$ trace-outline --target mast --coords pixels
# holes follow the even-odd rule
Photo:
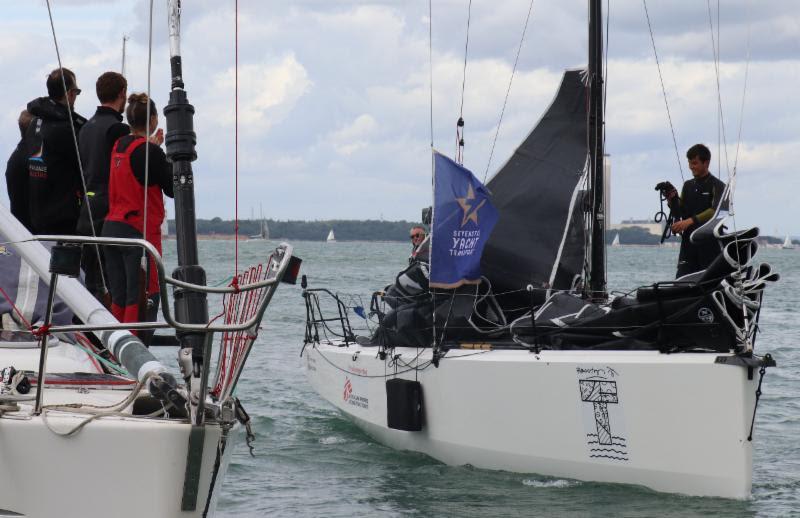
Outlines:
[[[172,165],[174,195],[178,266],[172,275],[176,279],[199,285],[206,285],[206,275],[199,263],[197,242],[193,171],[190,163],[196,159],[196,135],[193,129],[194,108],[188,101],[182,77],[182,62],[180,52],[180,24],[181,0],[169,0],[168,12],[170,45],[171,89],[168,105],[164,108],[167,130],[165,138],[166,154]],[[190,393],[190,418],[192,426],[189,438],[186,471],[181,510],[195,510],[197,495],[205,433],[204,420],[204,411],[208,380],[208,366],[205,361],[210,355],[213,333],[176,331],[180,344],[178,362]],[[203,293],[181,289],[174,290],[175,317],[180,323],[205,324],[209,322],[207,296]]]
[[[605,228],[604,171],[604,161],[603,66],[602,21],[601,0],[589,0],[589,44],[588,75],[590,93],[589,106],[589,137],[591,213],[590,219],[591,239],[588,286],[590,299],[602,299],[606,298]]]
[[[125,76],[126,66],[126,45],[127,41],[130,37],[126,35],[123,35],[122,42],[122,54],[121,73],[124,77]]]

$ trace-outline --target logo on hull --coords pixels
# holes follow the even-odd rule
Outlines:
[[[345,379],[343,387],[343,402],[355,407],[363,409],[369,409],[369,399],[359,394],[363,393],[363,389],[362,382],[357,379],[351,379],[348,375]]]
[[[620,461],[628,462],[629,457],[624,429],[624,424],[617,380],[619,373],[610,367],[591,368],[577,367],[579,390],[583,406],[582,411],[589,457],[597,460]]]
[[[352,383],[350,379],[348,378],[347,377],[344,386],[343,397],[343,401],[347,402],[350,398],[351,397],[353,388],[352,387]]]

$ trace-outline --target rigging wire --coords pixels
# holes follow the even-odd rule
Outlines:
[[[718,68],[719,66],[719,57],[723,50],[719,47],[723,44],[720,38],[720,33],[721,25],[719,21],[719,0],[717,0],[717,49],[714,60]],[[722,117],[722,111],[720,107],[717,107],[717,156],[722,157],[721,151],[722,149],[722,143],[720,140],[720,135],[722,134],[720,121]],[[722,173],[722,160],[717,160],[717,178],[719,178]]]
[[[728,158],[726,129],[724,121],[724,114],[722,105],[720,81],[720,64],[719,41],[720,37],[719,8],[719,1],[717,5],[718,22],[717,27],[717,37],[715,42],[713,20],[710,0],[707,0],[707,10],[715,69],[716,86],[718,110],[718,139],[721,139],[721,148],[724,152],[725,164],[728,175],[727,199],[720,202],[728,201],[728,212],[731,217],[738,265],[737,273],[740,278],[743,274],[743,268],[739,256],[739,245],[733,200],[736,169],[731,171]],[[743,296],[741,307],[745,340],[749,342],[750,347],[753,343],[749,341],[750,331],[750,324],[747,310]],[[739,137],[737,144],[737,160],[741,134],[741,128],[743,116],[744,102],[746,94],[746,74],[743,89],[742,110],[740,114]],[[750,56],[749,38],[750,32],[750,21],[748,27],[748,67]],[[737,289],[741,292],[741,285]],[[717,164],[720,169],[721,164]]]
[[[83,202],[86,203],[90,222],[90,226],[93,238],[97,238],[94,222],[91,205],[88,198],[86,183],[79,149],[78,140],[73,118],[73,108],[67,105],[67,111],[78,165],[83,193]],[[65,96],[68,95],[65,76],[56,35],[52,13],[51,9],[50,0],[46,0],[46,2],[54,45],[56,51],[58,66],[61,76]],[[101,276],[101,281],[106,292],[108,291],[102,259],[100,255],[99,246],[94,246]]]
[[[524,43],[526,32],[528,27],[529,21],[533,6],[535,0],[531,0],[530,3],[516,55],[511,75],[504,100],[492,145],[489,158],[487,164],[484,175],[483,182],[485,185],[489,169],[491,165],[492,159],[499,133],[509,96],[517,66],[521,50]]]
[[[432,0],[428,0],[429,35],[429,108],[430,130],[430,147],[432,151],[434,148],[434,137],[433,114],[433,73],[432,50]],[[434,163],[432,156],[431,166],[433,175],[433,167]]]
[[[429,41],[429,71],[430,101],[429,105],[430,109],[429,113],[430,121],[430,140],[431,162],[431,199],[435,199],[435,159],[434,138],[433,115],[433,73],[432,50],[432,0],[428,0]],[[432,317],[433,319],[433,330],[432,332],[434,343],[436,339],[436,314],[434,310]],[[431,233],[431,242],[430,246],[432,247],[433,233]]]
[[[718,43],[714,36],[714,28],[710,0],[707,0],[707,7],[712,49],[715,67],[716,90],[717,96],[718,112],[719,116],[718,121],[721,135],[722,151],[721,155],[724,155],[726,168],[729,180],[731,174],[728,160],[726,131],[725,126],[721,95],[720,78],[720,68],[718,47]]]
[[[603,62],[604,66],[603,77],[603,113],[606,114],[608,85],[608,55],[610,27],[610,0],[606,0],[606,5],[605,41],[604,52],[604,57]],[[604,129],[603,134],[603,149],[605,149],[606,132]]]
[[[746,58],[742,99],[740,110],[736,149],[734,159],[734,164],[732,172],[732,177],[730,181],[731,187],[731,195],[735,192],[736,177],[741,140],[744,114],[745,103],[747,88],[749,69],[749,65],[751,57],[751,22],[748,22],[748,26],[746,42]],[[751,20],[750,15],[750,4],[748,1],[747,6],[747,19]],[[732,196],[729,204],[732,206]]]
[[[142,236],[145,240],[147,235],[148,215],[149,168],[150,146],[150,134],[151,130],[150,126],[151,108],[151,84],[152,50],[153,18],[153,0],[150,0],[149,5],[148,40],[147,83],[146,127],[145,144],[145,165],[144,176],[143,225]],[[141,265],[145,270],[146,274],[145,279],[145,294],[149,286],[150,269],[148,257],[146,251],[142,248]]]
[[[463,114],[465,91],[466,73],[468,58],[469,32],[471,17],[471,8],[472,0],[469,0],[467,21],[466,28],[466,37],[464,53],[464,62],[462,78],[461,100],[459,114],[459,118],[457,122],[456,135],[456,162],[463,165],[463,155],[465,142],[464,139],[464,127],[465,123],[463,118]]]
[[[685,182],[685,179],[682,167],[682,162],[678,148],[675,132],[670,110],[659,59],[656,46],[654,39],[654,35],[647,5],[647,0],[642,0],[649,31],[652,46],[657,66],[659,78],[671,132],[677,162],[682,180]]]

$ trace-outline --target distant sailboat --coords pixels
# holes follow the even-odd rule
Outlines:
[[[168,237],[169,233],[169,227],[166,209],[163,221],[161,227],[161,234],[162,238],[164,238]]]
[[[794,249],[795,247],[792,241],[788,235],[786,235],[784,242],[782,245],[783,250],[784,249]]]
[[[616,247],[620,246],[620,243],[619,234],[617,233],[611,244],[611,246]]]
[[[336,241],[333,229],[331,229],[327,237],[326,241],[330,243],[331,242],[336,242]]]
[[[269,229],[266,221],[263,216],[263,206],[260,211],[261,218],[260,223],[260,229],[258,234],[252,235],[247,238],[250,240],[269,240]]]

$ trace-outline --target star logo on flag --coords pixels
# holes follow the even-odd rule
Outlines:
[[[461,198],[455,198],[463,212],[461,227],[462,227],[469,221],[473,221],[475,225],[478,225],[478,210],[485,204],[486,199],[481,200],[479,204],[473,208],[473,203],[476,198],[471,184],[468,187],[468,191],[465,197]]]

